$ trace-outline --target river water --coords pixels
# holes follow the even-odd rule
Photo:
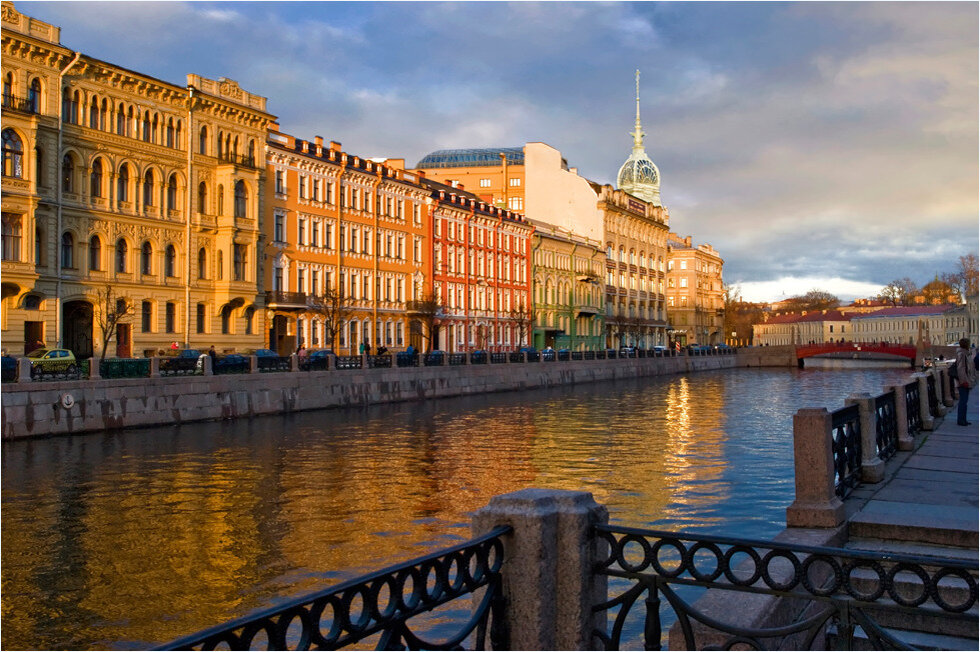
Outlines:
[[[134,649],[157,645],[283,600],[469,538],[469,513],[485,505],[493,495],[533,486],[591,491],[617,524],[760,538],[772,537],[784,527],[785,509],[793,499],[792,415],[800,407],[840,408],[846,396],[857,391],[879,393],[883,385],[906,379],[910,370],[873,368],[851,370],[739,369],[451,399],[39,440],[2,443],[2,649]]]

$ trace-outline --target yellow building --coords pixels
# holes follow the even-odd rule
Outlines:
[[[3,81],[3,231],[2,332],[5,348],[18,353],[40,343],[70,347],[78,357],[152,354],[176,341],[194,347],[218,346],[219,350],[238,350],[262,346],[264,306],[257,300],[259,219],[262,209],[262,145],[267,125],[275,118],[266,112],[266,99],[242,90],[235,81],[189,75],[183,87],[89,57],[60,45],[60,28],[29,18],[5,1],[2,6]],[[103,349],[103,318],[122,304],[129,307],[113,343]]]
[[[681,237],[671,232],[668,238],[667,297],[667,313],[672,332],[672,340],[681,344],[716,345],[724,343],[724,296],[722,276],[723,261],[717,251],[709,244],[693,245],[691,236]]]
[[[504,147],[497,148],[438,150],[427,155],[416,164],[416,170],[422,171],[428,179],[470,192],[486,203],[494,207],[525,213],[525,147]]]

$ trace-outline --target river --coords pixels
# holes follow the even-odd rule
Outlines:
[[[848,370],[738,369],[471,397],[47,439],[2,443],[2,649],[130,649],[150,647],[343,579],[464,540],[469,534],[469,513],[486,504],[493,495],[532,486],[591,491],[617,524],[765,538],[783,529],[786,506],[793,500],[792,415],[800,407],[838,408],[853,391],[880,392],[883,385],[907,378],[909,369]]]

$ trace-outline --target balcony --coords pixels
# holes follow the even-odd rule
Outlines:
[[[276,309],[306,309],[308,306],[306,293],[300,292],[272,291],[267,291],[265,297],[266,307]]]
[[[32,114],[38,114],[39,101],[35,98],[22,98],[9,94],[3,94],[3,109],[8,110],[12,110]]]
[[[251,157],[246,155],[240,155],[223,152],[216,158],[223,163],[231,163],[241,167],[244,167],[252,169],[258,169],[255,157]]]

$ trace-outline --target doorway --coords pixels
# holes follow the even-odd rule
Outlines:
[[[85,301],[71,301],[64,304],[63,311],[64,334],[63,339],[64,346],[73,352],[77,359],[86,359],[93,356],[93,314],[92,305]]]

